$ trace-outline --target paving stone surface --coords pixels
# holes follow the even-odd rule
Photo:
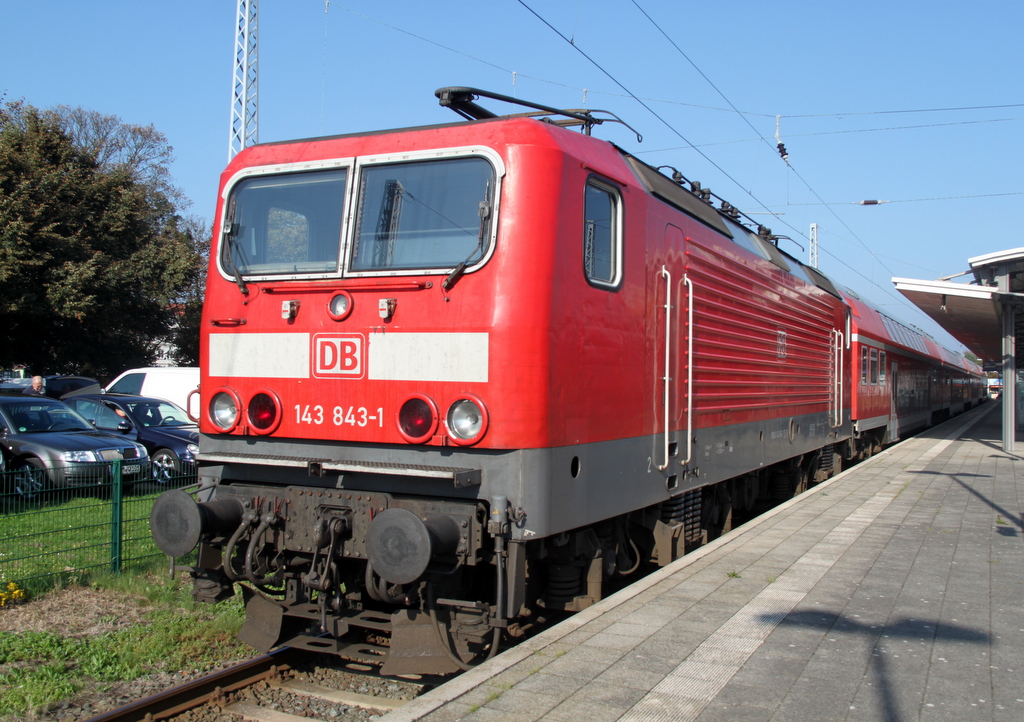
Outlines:
[[[1024,456],[1002,452],[999,405],[991,402],[893,447],[537,636],[382,718],[385,722],[516,720],[752,722],[827,720],[862,722],[1024,720]]]

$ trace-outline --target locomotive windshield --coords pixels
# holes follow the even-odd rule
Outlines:
[[[453,267],[470,265],[484,258],[490,244],[496,173],[491,162],[478,156],[396,163],[368,163],[358,167],[353,190],[348,188],[351,170],[346,168],[257,176],[242,179],[234,187],[228,200],[221,259],[223,269],[243,286],[242,276],[338,275],[344,270],[357,274],[434,269],[448,271]],[[345,199],[352,192],[353,228],[346,230]],[[347,264],[341,263],[345,237],[350,237]]]
[[[235,275],[263,275],[309,273],[329,273],[338,271],[343,207],[348,170],[342,169],[298,174],[267,176],[244,179],[238,183],[231,196],[225,227],[224,265]]]
[[[408,269],[445,268],[480,259],[484,254],[489,233],[491,194],[494,183],[494,172],[490,163],[480,157],[363,167],[361,176],[355,237],[350,268],[356,272]]]

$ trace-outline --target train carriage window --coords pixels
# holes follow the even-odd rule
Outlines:
[[[364,166],[361,171],[355,237],[350,262],[350,270],[360,272],[424,269],[450,269],[461,264],[470,266],[486,257],[490,245],[495,186],[495,170],[489,161],[479,157],[463,158]]]
[[[870,349],[870,385],[877,385],[878,381],[878,351],[875,349]]]
[[[228,201],[222,252],[222,265],[229,273],[250,276],[338,272],[342,221],[347,169],[332,170],[245,178],[236,184]]]
[[[884,385],[886,378],[886,367],[887,369],[886,352],[881,350],[879,353],[879,383]]]
[[[613,287],[618,286],[621,276],[621,205],[618,192],[611,186],[593,178],[588,181],[585,192],[583,237],[584,269],[589,282],[598,286]]]
[[[861,385],[866,385],[868,377],[868,349],[865,347],[861,347],[861,379],[860,381]]]

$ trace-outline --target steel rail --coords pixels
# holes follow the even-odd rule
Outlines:
[[[291,668],[297,657],[309,653],[304,651],[287,647],[207,675],[88,719],[86,722],[143,722],[165,720],[218,698],[226,693],[247,687],[263,679],[267,679]]]

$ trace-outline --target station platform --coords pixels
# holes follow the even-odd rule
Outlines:
[[[989,402],[869,459],[578,614],[381,718],[387,722],[468,720],[602,722],[606,720],[795,721],[1024,720],[1024,457],[1001,451],[1000,402]]]

